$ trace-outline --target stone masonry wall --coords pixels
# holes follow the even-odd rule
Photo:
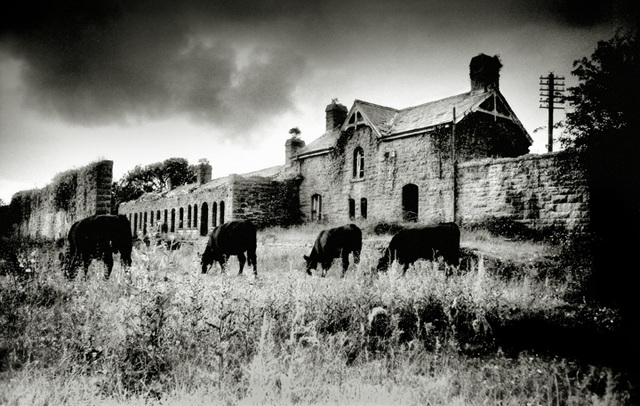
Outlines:
[[[575,158],[563,152],[541,155],[527,155],[515,158],[487,159],[463,163],[458,166],[458,222],[465,223],[480,222],[489,217],[507,217],[520,222],[532,228],[559,227],[575,231],[585,231],[589,224],[589,211],[588,192],[585,178],[577,168]]]
[[[232,212],[232,190],[229,183],[229,177],[211,181],[203,185],[192,184],[184,185],[167,192],[146,194],[137,200],[121,203],[119,207],[119,213],[127,216],[131,222],[132,234],[142,237],[146,234],[155,235],[162,224],[166,224],[169,233],[185,238],[195,238],[206,235],[216,226],[230,219]]]
[[[18,192],[12,198],[10,205],[10,215],[15,234],[20,237],[37,238],[52,240],[66,237],[69,227],[77,220],[96,214],[109,214],[111,209],[111,189],[113,161],[104,160],[93,163],[81,168],[68,171],[57,175],[50,184],[41,189],[36,189]]]
[[[379,142],[369,127],[361,127],[338,142],[342,151],[336,154],[331,153],[301,160],[301,174],[304,179],[300,188],[301,210],[306,221],[310,220],[311,206],[311,196],[318,194],[322,196],[322,211],[324,220],[333,223],[343,223],[352,220],[349,215],[349,199],[355,202],[355,220],[363,219],[361,208],[362,199],[366,199],[367,219],[373,221],[397,221],[403,218],[402,193],[403,187],[410,184],[418,187],[418,222],[437,222],[450,220],[453,215],[453,167],[451,163],[450,147],[441,141],[438,135],[429,133],[398,139],[388,142]],[[364,151],[364,177],[353,176],[354,150],[359,147]]]

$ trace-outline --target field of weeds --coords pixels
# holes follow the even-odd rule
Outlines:
[[[306,276],[302,256],[308,253],[319,227],[263,230],[258,235],[258,278],[249,271],[238,277],[235,257],[231,259],[224,275],[216,265],[206,276],[199,273],[199,254],[204,248],[205,239],[176,251],[141,245],[134,250],[130,275],[117,264],[110,280],[103,281],[101,263],[93,261],[88,279],[65,280],[57,259],[58,247],[4,242],[14,257],[5,256],[0,283],[0,405],[104,404],[173,404],[206,405],[216,404],[467,405],[598,405],[631,404],[633,395],[628,373],[609,361],[618,355],[617,340],[620,321],[615,310],[587,305],[580,297],[583,265],[579,258],[567,259],[567,246],[499,239],[478,231],[463,233],[464,256],[460,271],[446,277],[441,264],[419,260],[402,278],[394,267],[381,275],[371,271],[390,236],[365,229],[361,264],[351,266],[342,280],[338,260],[325,278]],[[372,320],[372,310],[380,315]]]

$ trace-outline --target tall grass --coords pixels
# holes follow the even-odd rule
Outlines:
[[[366,239],[360,265],[350,267],[343,280],[337,263],[325,279],[304,274],[302,255],[308,252],[318,229],[301,227],[260,231],[258,254],[258,279],[248,274],[237,276],[237,262],[233,257],[223,275],[216,266],[207,275],[200,275],[198,263],[204,240],[176,251],[142,247],[135,250],[130,276],[116,264],[111,280],[103,282],[99,262],[92,263],[89,280],[66,281],[53,259],[55,251],[42,250],[33,266],[35,277],[25,280],[0,276],[1,341],[0,348],[0,404],[16,405],[75,404],[375,404],[612,404],[625,402],[631,396],[623,375],[611,367],[530,351],[506,354],[495,338],[496,321],[507,319],[517,311],[546,312],[566,306],[564,281],[540,280],[528,272],[517,278],[499,278],[486,261],[473,261],[466,271],[446,277],[441,264],[420,261],[402,277],[394,266],[385,274],[372,273],[378,257],[379,237]],[[373,308],[384,308],[386,316],[376,330],[371,327],[368,317]],[[601,310],[600,317],[615,320],[615,314]]]

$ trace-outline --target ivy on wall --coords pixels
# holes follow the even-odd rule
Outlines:
[[[75,199],[78,182],[78,170],[70,170],[59,174],[55,177],[52,183],[54,208],[57,210],[69,211],[75,207]]]

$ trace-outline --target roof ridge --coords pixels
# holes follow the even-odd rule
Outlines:
[[[471,94],[475,92],[470,91],[451,96],[440,99],[434,100],[417,105],[404,108],[397,110],[400,112],[423,107],[428,105],[437,103],[445,101],[451,99],[458,98],[462,96],[468,96],[473,95]],[[478,93],[479,96],[482,93]],[[488,92],[482,92],[485,93],[490,93]]]
[[[356,99],[355,98],[354,103],[358,104],[363,104],[371,106],[385,109],[393,111],[398,112],[399,110],[395,108],[381,105],[366,101],[360,100],[361,99]]]

